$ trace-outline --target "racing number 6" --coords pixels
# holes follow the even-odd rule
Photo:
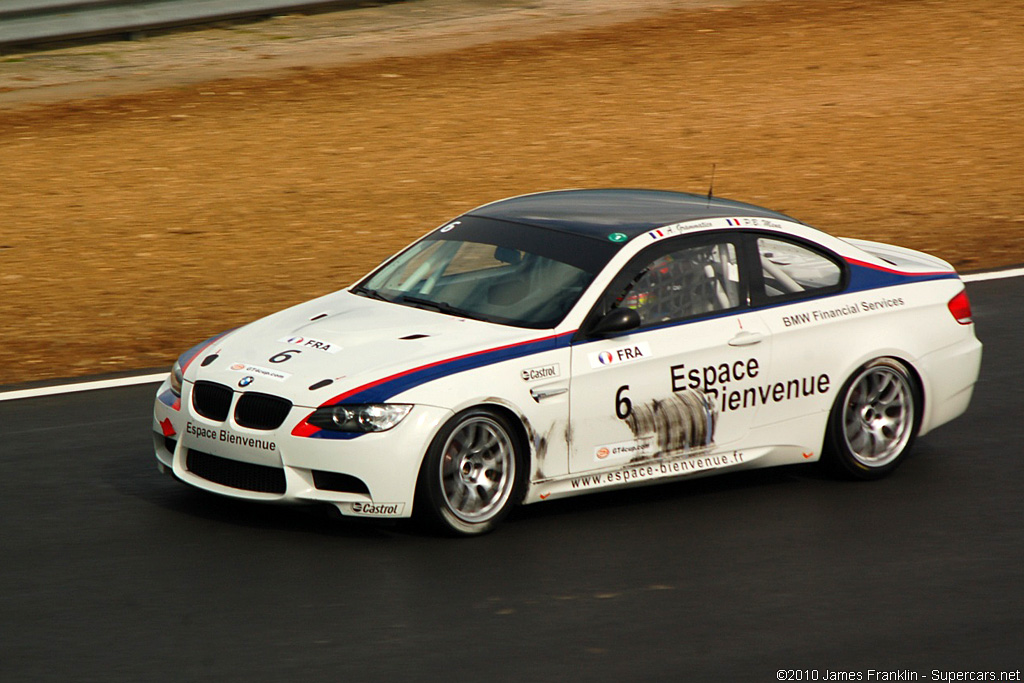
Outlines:
[[[630,416],[632,408],[632,404],[629,398],[623,394],[624,392],[629,389],[629,385],[623,385],[617,390],[615,400],[615,408],[616,416],[621,419],[625,419]]]
[[[290,354],[297,354],[301,353],[301,350],[293,349],[281,352],[269,358],[269,362],[276,363],[281,363],[289,360],[294,356]]]

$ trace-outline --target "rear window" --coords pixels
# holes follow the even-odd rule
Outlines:
[[[834,290],[841,286],[843,271],[839,264],[829,256],[798,243],[776,238],[760,237],[756,240],[763,281],[764,295],[769,301],[812,296]]]

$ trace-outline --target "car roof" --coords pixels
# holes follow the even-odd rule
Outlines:
[[[693,220],[728,217],[761,217],[800,222],[784,214],[741,202],[688,193],[655,190],[615,189],[597,189],[593,190],[564,190],[525,195],[497,201],[470,211],[467,215],[490,218],[562,231],[583,236],[605,239],[611,233],[623,233],[630,238],[662,226]]]

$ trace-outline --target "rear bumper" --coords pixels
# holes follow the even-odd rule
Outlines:
[[[920,370],[927,383],[925,389],[925,412],[919,433],[923,434],[961,415],[967,410],[973,393],[973,389],[979,375],[982,355],[982,343],[973,335],[973,328],[970,336],[959,343],[949,346],[920,358],[918,364]]]

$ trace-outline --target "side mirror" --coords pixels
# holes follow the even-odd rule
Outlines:
[[[642,321],[639,314],[634,310],[630,308],[616,308],[602,316],[590,331],[590,336],[605,336],[611,334],[623,332],[634,329],[640,326]]]

